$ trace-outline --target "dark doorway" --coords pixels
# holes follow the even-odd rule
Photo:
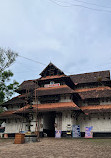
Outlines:
[[[44,113],[43,118],[43,132],[47,134],[48,137],[54,137],[55,135],[55,129],[54,125],[55,121],[55,112],[47,112],[49,113]]]

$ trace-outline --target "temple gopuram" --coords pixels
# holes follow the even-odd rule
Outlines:
[[[45,133],[49,137],[55,137],[55,131],[58,130],[62,131],[62,138],[67,136],[68,127],[71,131],[73,125],[79,125],[80,127],[81,137],[84,137],[85,133],[85,127],[93,126],[93,137],[111,137],[111,88],[110,71],[103,71],[87,73],[67,76],[58,68],[51,62],[40,74],[41,77],[37,79],[24,81],[19,87],[20,88],[16,91],[20,94],[16,97],[15,97],[1,105],[7,109],[6,111],[0,114],[0,120],[4,121],[6,125],[5,126],[5,134],[8,134],[9,137],[15,135],[15,133],[29,131],[33,133],[38,130],[41,137],[43,137]]]

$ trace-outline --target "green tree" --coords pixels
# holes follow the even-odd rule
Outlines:
[[[0,104],[1,104],[9,99],[10,99],[10,98],[18,87],[18,81],[17,83],[14,79],[13,83],[9,83],[10,80],[13,75],[13,73],[9,70],[7,69],[15,62],[17,55],[18,57],[18,54],[9,49],[7,50],[0,48]],[[1,108],[0,111],[2,111]]]

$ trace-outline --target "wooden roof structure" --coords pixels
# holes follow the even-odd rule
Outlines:
[[[87,106],[81,107],[81,110],[85,113],[98,113],[107,112],[111,112],[111,104],[107,105],[92,105],[94,106],[89,105]]]
[[[75,84],[88,83],[100,82],[105,81],[110,81],[110,72],[108,69],[107,71],[103,71],[95,72],[87,73],[74,75],[70,75],[70,77]]]
[[[24,95],[19,95],[9,100],[1,105],[1,106],[6,107],[9,105],[17,104],[15,105],[20,104],[25,104],[25,100],[26,94],[22,94]]]
[[[30,97],[34,98],[35,94],[39,97],[49,96],[70,94],[77,97],[77,99],[81,99],[82,101],[90,99],[107,98],[111,98],[111,89],[109,86],[105,86],[104,83],[105,82],[111,85],[110,75],[110,71],[103,71],[87,73],[74,75],[66,76],[61,70],[57,68],[54,64],[51,63],[40,73],[41,77],[37,79],[24,81],[20,86],[18,90],[18,92],[22,94],[17,96],[13,98],[7,102],[2,105],[3,106],[13,105],[20,104],[24,104],[25,106],[16,111],[13,112],[13,114],[21,113],[25,111],[26,112],[28,112],[33,109],[33,110],[36,109],[37,105],[32,105],[32,109],[30,109],[31,105],[26,105],[25,98],[30,98]],[[105,105],[107,106],[100,105],[90,106],[92,105],[86,106],[79,106],[74,102],[67,102],[61,103],[63,102],[60,102],[56,103],[48,103],[38,104],[38,111],[63,110],[69,109],[74,110],[81,110],[86,113],[87,112],[98,112],[107,110],[111,111],[110,110],[111,105]],[[54,80],[60,80],[66,83],[64,84],[66,85],[61,85],[57,87],[47,87],[49,88],[37,86],[39,87],[37,87],[36,82],[40,83],[45,82],[43,83],[49,82]],[[90,84],[91,83],[100,83],[101,85],[100,87],[86,88],[78,88],[78,85],[86,84]],[[6,114],[12,115],[11,111],[10,113],[7,112],[2,115],[4,115],[9,116]],[[36,91],[36,87],[37,89],[37,94]],[[2,114],[0,114],[0,118],[1,116]]]
[[[14,114],[16,110],[12,110],[10,111],[5,111],[0,114],[0,119],[13,118],[22,118],[18,115]]]
[[[83,100],[85,99],[89,99],[100,98],[110,98],[111,96],[111,89],[106,89],[102,90],[93,90],[81,92],[78,92],[78,93]]]
[[[54,71],[55,73],[55,70],[57,74],[60,75],[64,75],[64,72],[62,71],[58,68],[52,63],[50,62],[48,65],[40,74],[42,77],[51,76],[55,75]]]
[[[73,90],[69,87],[66,85],[62,85],[57,87],[46,88],[42,87],[37,89],[38,91],[38,96],[51,95],[65,94],[70,94],[74,92],[74,90]]]
[[[49,110],[47,111],[63,110],[80,110],[80,108],[73,102],[61,102],[57,103],[52,103],[42,104],[38,104],[38,106],[36,105],[28,105],[14,112],[15,114],[22,113],[27,113],[33,110],[34,111],[36,111],[36,107],[39,111],[40,112],[45,111]]]

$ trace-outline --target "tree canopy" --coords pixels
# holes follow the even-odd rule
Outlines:
[[[0,104],[1,104],[9,99],[10,99],[10,98],[18,87],[18,81],[17,83],[14,79],[13,83],[8,82],[10,81],[10,80],[13,75],[13,74],[9,69],[10,66],[15,62],[16,58],[18,55],[18,54],[9,49],[7,50],[0,48]]]

